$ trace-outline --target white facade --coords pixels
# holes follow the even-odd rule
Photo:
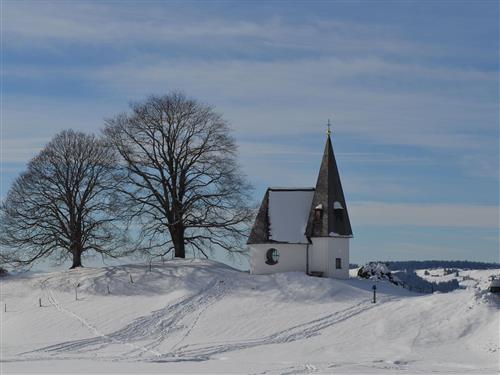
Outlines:
[[[307,253],[305,244],[267,243],[269,244],[254,244],[250,245],[250,258],[251,274],[267,274],[271,273],[297,271],[306,272],[306,266],[307,262],[306,255]],[[279,253],[279,259],[277,263],[273,265],[266,264],[267,257],[266,255],[267,251],[272,248],[277,249]]]
[[[320,271],[318,272],[323,272],[324,276],[332,278],[349,279],[349,238],[333,237],[314,237],[310,240],[313,242],[312,248],[309,252],[309,272]],[[340,265],[340,269],[336,267]]]
[[[324,277],[344,279],[349,278],[349,238],[331,237],[319,237],[310,239],[313,243],[309,245],[303,244],[295,244],[277,243],[255,244],[250,245],[251,274],[266,274],[280,272],[300,271],[303,272],[322,272]],[[276,249],[279,254],[279,259],[275,265],[266,264],[268,249]],[[309,259],[306,258],[309,252]],[[336,268],[339,264],[340,268]]]

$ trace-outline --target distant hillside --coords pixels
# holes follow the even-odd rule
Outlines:
[[[424,261],[388,261],[384,262],[390,270],[412,270],[421,269],[444,268],[476,269],[480,270],[491,269],[496,269],[500,268],[500,263],[490,263],[471,261],[461,261],[439,260],[426,260]]]

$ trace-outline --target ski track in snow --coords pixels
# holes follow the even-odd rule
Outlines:
[[[193,295],[179,298],[164,308],[156,311],[149,315],[138,318],[123,328],[110,334],[103,333],[85,319],[72,311],[62,306],[57,300],[51,290],[47,288],[46,283],[50,278],[41,283],[46,292],[46,297],[50,304],[59,311],[79,321],[93,333],[96,337],[65,342],[41,348],[29,353],[40,352],[47,352],[53,354],[69,352],[82,352],[97,351],[111,344],[116,344],[128,346],[132,349],[122,357],[130,360],[134,355],[139,357],[145,354],[151,354],[155,357],[164,356],[164,354],[153,349],[160,345],[174,332],[187,328],[187,330],[179,341],[173,345],[172,350],[184,341],[195,327],[203,312],[227,294],[227,288],[223,280],[214,282],[205,289]],[[197,311],[198,313],[190,327],[185,327],[181,322]],[[152,342],[143,346],[136,345],[131,342],[135,341],[152,340]]]
[[[301,364],[297,365],[278,368],[273,369],[251,374],[252,375],[270,375],[274,374],[281,375],[292,375],[309,374],[316,373],[320,371],[317,366],[307,363],[305,364]]]
[[[307,339],[320,334],[325,329],[359,314],[381,305],[381,302],[390,302],[398,297],[386,297],[376,305],[363,301],[347,308],[291,327],[260,338],[212,343],[200,343],[181,345],[196,327],[202,315],[208,308],[222,299],[230,292],[224,280],[215,281],[206,288],[194,294],[175,300],[165,307],[155,311],[148,315],[137,318],[120,330],[107,334],[102,332],[81,316],[61,305],[47,285],[50,277],[43,281],[41,285],[50,304],[59,311],[79,321],[95,336],[91,338],[63,342],[22,354],[31,354],[43,352],[56,356],[71,352],[82,353],[98,351],[110,345],[121,345],[131,348],[128,352],[111,358],[115,360],[148,359],[153,362],[194,361],[202,361],[207,360],[216,355],[227,352],[252,348],[265,345],[278,344]],[[168,352],[163,353],[155,349],[169,339],[172,334],[182,330],[186,330],[182,336],[173,344]],[[305,367],[301,365],[300,368],[289,368],[290,374],[315,372],[311,367]],[[196,315],[188,327],[182,322]],[[133,342],[152,340],[144,345],[138,345]]]
[[[191,326],[189,328],[179,341],[171,348],[171,353],[189,336],[192,331],[196,326],[201,316],[208,308],[226,295],[227,291],[225,286],[224,281],[220,281],[217,290],[213,295],[210,301],[203,306],[200,310]]]
[[[236,341],[218,343],[210,345],[204,344],[190,344],[179,347],[173,354],[177,357],[185,357],[203,359],[208,359],[216,355],[231,351],[247,349],[265,345],[288,343],[294,341],[307,339],[320,334],[325,329],[359,314],[367,311],[377,306],[364,301],[350,307],[304,323],[299,324],[294,326],[260,338]],[[156,361],[168,360],[168,358],[164,358]]]
[[[89,331],[96,335],[96,337],[90,340],[104,341],[110,343],[125,345],[133,349],[133,351],[140,351],[149,353],[159,357],[162,354],[153,350],[135,345],[129,342],[106,334],[100,331],[85,319],[79,315],[61,305],[51,290],[47,286],[47,282],[53,277],[49,277],[43,281],[41,285],[43,290],[44,290],[47,301],[60,312],[69,316],[81,322],[83,326],[87,327]],[[33,352],[45,351],[50,352],[57,351],[56,345],[40,349]],[[78,349],[76,346],[73,350]],[[64,345],[63,343],[58,345]],[[22,354],[28,354],[27,352]]]
[[[279,370],[281,375],[287,375],[310,374],[318,371],[318,369],[315,365],[309,364],[305,364],[303,365],[297,366],[286,369],[281,369]]]

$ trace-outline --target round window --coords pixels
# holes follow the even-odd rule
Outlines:
[[[269,265],[274,265],[278,263],[279,257],[279,253],[277,249],[273,248],[270,249],[266,251],[266,261],[265,263]]]

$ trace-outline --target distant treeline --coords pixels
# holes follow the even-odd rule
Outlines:
[[[476,269],[491,269],[500,268],[500,263],[491,263],[472,261],[465,261],[433,260],[426,260],[424,261],[388,261],[384,262],[390,270],[412,270],[421,269],[444,268]]]

